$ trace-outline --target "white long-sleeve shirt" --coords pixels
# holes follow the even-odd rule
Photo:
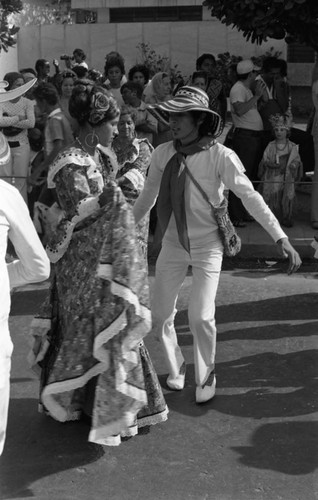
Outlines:
[[[211,148],[187,157],[186,164],[194,177],[205,191],[214,206],[219,206],[223,199],[225,187],[234,192],[242,201],[248,211],[263,227],[276,242],[286,236],[279,223],[259,193],[255,191],[253,185],[244,173],[244,167],[236,154],[230,149],[216,142]],[[190,178],[186,175],[185,188],[185,207],[190,248],[200,247],[219,238],[218,227],[210,207]],[[158,195],[162,176],[166,164],[176,151],[172,141],[158,146],[154,151],[147,179],[143,190],[132,209],[137,223],[142,219],[155,203]],[[174,216],[172,213],[164,238],[171,243],[178,244],[178,235]]]
[[[16,188],[5,182],[0,179],[0,353],[1,357],[10,355],[12,350],[12,343],[10,337],[8,325],[8,320],[10,308],[10,288],[28,283],[33,283],[43,281],[49,277],[50,271],[50,264],[46,253],[37,234],[29,214],[28,209],[22,197]],[[14,246],[18,259],[8,264],[5,261],[8,237]]]

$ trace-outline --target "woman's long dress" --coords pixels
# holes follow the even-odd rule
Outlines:
[[[148,355],[144,350],[142,340],[151,330],[147,269],[138,244],[134,220],[131,209],[118,185],[108,179],[112,176],[108,165],[83,153],[79,148],[71,147],[58,155],[50,169],[48,181],[49,188],[55,188],[60,206],[64,215],[50,241],[47,250],[53,264],[53,278],[49,299],[32,325],[33,346],[30,355],[31,364],[41,374],[40,403],[51,416],[60,422],[79,419],[83,413],[89,414],[92,408],[92,424],[89,436],[90,441],[101,444],[118,445],[121,437],[137,434],[137,427],[166,421],[168,410],[157,378]]]

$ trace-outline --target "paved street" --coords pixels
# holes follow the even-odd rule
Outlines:
[[[165,384],[166,373],[158,345],[151,336],[146,342],[160,377],[170,411],[169,420],[148,430],[114,448],[102,447],[87,443],[88,427],[84,422],[61,424],[37,413],[37,380],[26,364],[29,322],[46,292],[46,286],[24,288],[13,295],[11,327],[15,348],[13,360],[11,404],[6,448],[0,461],[1,499],[78,500],[313,500],[318,498],[317,453],[318,422],[317,358],[318,312],[318,263],[304,266],[299,274],[289,277],[282,273],[285,264],[270,262],[256,270],[252,264],[238,270],[226,265],[221,278],[217,302],[218,345],[217,350],[217,395],[213,401],[201,406],[195,404],[192,347],[192,340],[188,327],[186,307],[190,281],[188,277],[182,290],[176,323],[181,345],[188,365],[185,389],[179,393],[168,390]]]

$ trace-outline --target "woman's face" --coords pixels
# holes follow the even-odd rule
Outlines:
[[[196,77],[193,82],[193,86],[201,89],[205,91],[206,89],[206,82],[204,78],[202,77]]]
[[[162,87],[164,95],[169,95],[171,92],[171,85],[170,78],[167,76],[162,79]]]
[[[100,125],[95,127],[95,131],[99,139],[99,144],[106,147],[111,145],[112,142],[114,138],[118,133],[118,129],[117,127],[119,120],[119,116],[109,121],[105,122]]]
[[[69,98],[71,97],[74,86],[74,82],[73,78],[64,78],[64,79],[61,86],[61,91],[62,97]]]
[[[172,133],[174,140],[179,140],[182,144],[186,144],[193,141],[198,135],[199,124],[195,124],[195,123],[191,114],[187,112],[181,113],[170,113],[169,119],[169,123]]]
[[[112,66],[108,71],[107,76],[110,82],[111,86],[115,88],[120,86],[120,83],[123,75],[122,74],[121,69],[117,66]]]
[[[15,89],[22,86],[25,83],[23,78],[17,78],[12,85],[11,90]]]
[[[135,136],[135,124],[130,114],[125,114],[120,117],[118,124],[118,129],[119,137],[127,139],[129,141],[133,141],[133,140]]]
[[[145,83],[145,78],[142,72],[137,71],[137,72],[134,73],[132,79],[133,82],[141,84],[144,88],[146,81]]]

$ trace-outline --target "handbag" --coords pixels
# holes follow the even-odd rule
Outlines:
[[[186,164],[184,159],[185,170],[187,174],[210,206],[216,220],[218,227],[220,235],[224,248],[224,252],[227,256],[232,257],[238,254],[241,249],[241,239],[237,233],[235,229],[229,216],[228,209],[228,202],[226,198],[223,199],[219,207],[215,207],[210,201],[206,193],[200,185],[193,176]]]

